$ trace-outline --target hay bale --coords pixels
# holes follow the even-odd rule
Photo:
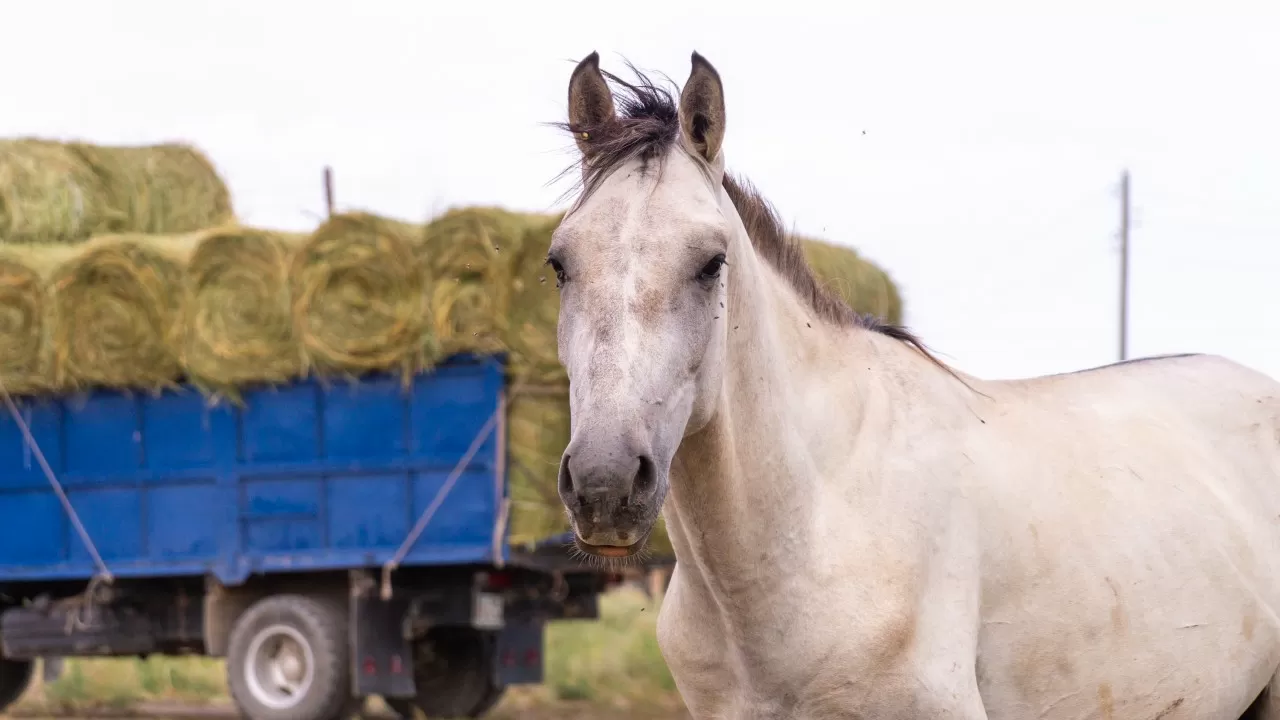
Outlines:
[[[861,306],[866,308],[863,312],[871,313],[887,321],[895,324],[901,322],[901,306],[900,299],[895,302],[895,294],[892,283],[885,272],[881,269],[868,263],[864,266],[858,301]]]
[[[176,236],[112,235],[97,237],[77,247],[70,258],[58,264],[50,278],[53,319],[54,382],[59,388],[102,387],[156,389],[172,386],[182,376],[182,368],[173,341],[180,313],[184,266],[199,235]]]
[[[514,265],[511,280],[511,304],[504,341],[511,351],[510,368],[514,375],[537,384],[555,384],[567,382],[567,377],[558,357],[557,330],[559,307],[559,293],[556,288],[554,271],[545,264],[552,234],[564,215],[529,217],[521,249]]]
[[[158,234],[190,232],[231,222],[233,216],[229,190],[207,157],[191,146],[175,143],[140,146],[102,146],[76,142],[68,144],[68,149],[99,177],[111,214],[110,231]]]
[[[856,310],[859,303],[859,285],[864,279],[860,260],[854,251],[843,249],[826,242],[810,238],[799,238],[806,260],[823,286],[839,297]]]
[[[303,374],[303,354],[294,333],[289,272],[294,252],[306,242],[308,235],[226,225],[203,233],[187,265],[179,348],[181,360],[190,379],[199,386],[237,399],[239,386],[260,383],[282,383]]]
[[[810,238],[799,238],[807,261],[822,284],[837,295],[856,311],[865,314],[871,314],[890,322],[896,323],[902,320],[902,303],[896,288],[883,270],[862,258],[853,249]]]
[[[67,243],[80,241],[111,226],[113,218],[101,179],[66,145],[39,139],[0,140],[0,241],[8,243]]]
[[[512,294],[512,278],[528,222],[527,216],[497,208],[471,207],[451,210],[427,224],[420,249],[420,256],[434,284],[429,301],[433,330],[443,354],[448,355],[463,352],[481,353],[507,351],[506,333]]]
[[[111,233],[182,234],[232,221],[230,192],[207,158],[194,148],[177,143],[146,146],[101,146],[78,142],[63,143],[45,139],[27,138],[0,141],[0,240],[11,243],[71,243],[84,241],[93,235]]]
[[[0,378],[9,394],[26,395],[50,390],[55,386],[52,346],[52,319],[48,280],[56,267],[75,252],[69,245],[0,245]]]
[[[903,324],[905,316],[904,303],[899,286],[885,270],[880,269],[887,289],[887,305],[888,309],[885,316],[888,321],[895,324]]]
[[[47,344],[45,336],[47,325],[44,320],[45,301],[43,280],[35,269],[6,255],[0,253],[0,381],[8,393],[21,394],[40,387],[47,379]]]
[[[517,544],[530,543],[569,529],[567,516],[557,491],[557,480],[560,460],[569,439],[569,417],[566,387],[525,387],[526,393],[512,397],[508,413],[507,436],[508,441],[510,493],[512,508],[509,530],[510,542]]]
[[[293,333],[302,345],[304,370],[358,376],[371,371],[399,369],[406,378],[434,358],[434,343],[431,339],[424,299],[430,284],[415,250],[422,233],[421,227],[361,212],[335,215],[318,228],[295,253],[290,271]]]

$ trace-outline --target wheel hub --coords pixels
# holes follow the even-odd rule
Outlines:
[[[294,706],[305,697],[314,679],[315,663],[314,654],[303,636],[294,628],[284,625],[273,625],[258,632],[250,643],[245,672],[246,685],[257,701],[274,709],[285,709]]]

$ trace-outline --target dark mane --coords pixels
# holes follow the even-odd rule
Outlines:
[[[580,163],[565,169],[566,174],[582,167],[579,203],[591,195],[613,170],[634,159],[641,162],[642,172],[661,171],[661,161],[673,146],[677,146],[680,133],[677,101],[679,90],[668,78],[671,88],[659,86],[631,64],[626,63],[638,80],[632,84],[607,71],[600,71],[612,85],[617,117],[605,122],[589,125],[555,123],[589,148]],[[788,234],[775,208],[746,180],[737,178],[725,172],[723,186],[740,216],[756,252],[786,279],[798,296],[822,319],[837,325],[860,327],[911,345],[940,367],[951,372],[943,363],[934,357],[912,332],[875,315],[858,313],[819,282],[805,258],[800,243]]]

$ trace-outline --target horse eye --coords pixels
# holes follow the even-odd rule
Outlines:
[[[700,279],[709,281],[718,278],[723,267],[726,263],[726,259],[724,255],[718,255],[710,261],[700,270],[699,275]]]
[[[556,275],[557,283],[557,287],[561,287],[567,280],[563,267],[557,259],[553,257],[548,257],[545,263],[552,268]]]

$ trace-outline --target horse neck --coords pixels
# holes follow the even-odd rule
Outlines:
[[[705,582],[697,583],[720,597],[762,597],[769,584],[781,584],[790,573],[804,573],[805,558],[822,544],[810,542],[808,520],[820,496],[822,478],[831,476],[836,453],[842,462],[858,436],[871,400],[878,395],[875,362],[881,353],[874,333],[854,327],[839,327],[819,317],[802,302],[783,277],[755,252],[744,230],[739,231],[730,252],[726,364],[720,401],[709,425],[684,439],[673,464],[671,489],[664,513],[683,577],[692,572]],[[730,204],[725,214],[737,217]]]

